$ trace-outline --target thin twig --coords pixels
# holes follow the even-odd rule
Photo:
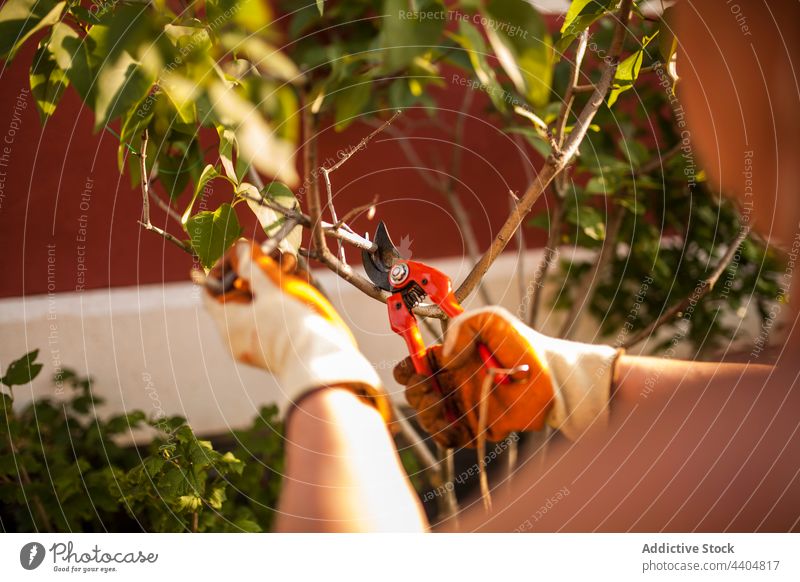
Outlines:
[[[727,251],[711,275],[705,280],[700,282],[693,293],[665,312],[649,326],[633,336],[621,346],[627,349],[652,336],[655,331],[663,325],[670,322],[676,315],[684,311],[693,303],[697,303],[705,297],[714,287],[719,278],[728,267],[739,247],[749,235],[750,227],[743,227],[736,238],[732,241]]]
[[[264,187],[264,183],[260,176],[251,164],[248,168],[248,174],[252,183],[254,184],[259,191],[262,191]]]
[[[151,224],[149,206],[149,186],[150,178],[146,168],[147,148],[149,137],[148,131],[146,128],[142,134],[142,138],[141,150],[139,155],[141,180],[142,195],[143,201],[142,218],[141,222],[148,228]]]
[[[329,223],[325,221],[321,221],[321,227],[325,235],[341,240],[357,248],[373,252],[377,249],[374,243],[356,234],[345,224],[337,226]],[[269,208],[289,218],[293,218],[299,224],[310,229],[311,223],[311,218],[297,209],[284,207],[260,196],[254,196],[245,190],[239,192],[238,196],[246,200],[252,201]]]
[[[579,80],[582,63],[585,55],[588,41],[588,29],[583,31],[580,37],[576,52],[575,60],[571,69],[571,76],[559,114],[556,123],[556,141],[559,149],[563,146],[566,127],[568,120],[574,101],[574,93]]]
[[[552,216],[550,221],[547,241],[542,258],[535,273],[531,286],[530,309],[528,313],[528,323],[531,327],[536,328],[544,288],[550,267],[554,264],[557,258],[565,205],[562,196],[555,194],[553,203]]]
[[[348,211],[340,220],[335,223],[334,227],[338,229],[342,227],[351,228],[346,224],[362,212],[367,211],[375,207],[379,199],[379,195],[375,195],[370,203],[358,206]],[[371,220],[371,215],[367,217]]]
[[[146,167],[146,153],[149,137],[147,129],[145,129],[142,135],[142,143],[139,155],[141,179],[142,199],[142,219],[138,222],[144,229],[158,234],[182,250],[194,256],[196,255],[190,244],[179,239],[170,233],[152,224],[150,217],[150,210],[149,201],[153,197],[150,192],[151,175],[155,173],[156,168],[155,163],[149,174]],[[181,217],[176,217],[179,222]]]
[[[301,115],[302,119],[303,137],[305,141],[303,147],[303,163],[306,175],[306,182],[309,186],[308,206],[310,221],[312,248],[322,254],[328,248],[322,228],[321,208],[318,183],[315,174],[317,149],[316,138],[316,125],[307,94],[305,94],[303,101],[304,106]]]
[[[615,257],[618,237],[626,209],[620,205],[616,205],[610,213],[608,225],[604,242],[598,257],[593,266],[576,287],[576,296],[569,312],[562,325],[559,336],[564,339],[571,339],[586,308],[591,305],[599,283],[604,279],[608,265]]]
[[[635,175],[640,175],[647,174],[658,169],[662,168],[665,163],[681,152],[682,144],[683,143],[679,142],[677,144],[662,154],[655,157],[644,164],[639,168],[634,171]]]
[[[151,177],[148,187],[148,193],[151,200],[155,202],[158,207],[179,224],[182,224],[180,214],[158,195],[153,188],[154,179]],[[151,174],[155,174],[157,170],[157,162],[155,162]]]
[[[478,413],[477,444],[477,451],[480,489],[485,511],[490,512],[492,508],[492,500],[486,472],[485,453],[488,407],[488,396],[494,380],[494,375],[491,369],[484,379],[481,388]]]
[[[397,110],[391,118],[384,122],[375,130],[364,138],[354,147],[350,149],[347,153],[343,155],[341,159],[332,166],[326,169],[327,173],[331,173],[338,169],[356,153],[364,149],[369,142],[378,134],[387,129],[398,116],[402,114],[402,110]]]
[[[520,201],[496,235],[490,246],[456,291],[456,298],[462,302],[477,286],[499,255],[505,248],[515,232],[536,201],[556,175],[562,171],[575,155],[595,115],[603,103],[615,76],[630,14],[632,0],[623,0],[618,13],[611,46],[606,60],[607,64],[601,78],[580,114],[561,151],[551,153],[540,170],[535,180],[528,188]]]
[[[269,255],[277,248],[281,241],[283,241],[298,225],[297,219],[287,217],[280,229],[262,245],[261,249],[264,254]]]
[[[459,507],[457,498],[455,494],[455,488],[453,484],[455,471],[455,459],[454,452],[452,448],[437,447],[442,468],[442,476],[444,491],[441,497],[440,512],[443,521],[452,520],[451,524],[454,529],[458,529],[458,519]]]
[[[148,224],[140,220],[139,223],[145,230],[153,232],[161,236],[174,245],[184,251],[194,256],[195,254],[193,249],[189,243],[181,240],[170,233],[152,224],[153,223]]]

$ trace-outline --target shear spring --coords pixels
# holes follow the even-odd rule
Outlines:
[[[425,291],[415,282],[410,285],[410,286],[403,290],[402,296],[407,308],[412,311],[427,295]]]

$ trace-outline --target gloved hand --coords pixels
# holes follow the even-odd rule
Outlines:
[[[204,303],[229,347],[234,358],[242,362],[265,369],[276,376],[291,405],[316,388],[330,386],[348,388],[377,408],[387,423],[390,418],[390,405],[375,370],[358,349],[350,330],[329,302],[309,283],[308,274],[298,269],[296,259],[290,255],[281,255],[277,261],[263,254],[258,244],[243,239],[237,242],[208,274],[205,283]]]
[[[430,378],[417,374],[409,357],[394,368],[395,380],[406,386],[406,397],[410,405],[417,410],[420,423],[441,445],[446,447],[475,446],[478,432],[481,393],[487,372],[476,347],[478,342],[485,344],[503,368],[528,367],[528,372],[515,372],[508,383],[492,383],[487,398],[486,439],[498,442],[513,432],[539,430],[546,424],[560,430],[567,438],[574,440],[591,425],[605,424],[614,366],[619,351],[607,346],[599,346],[551,338],[533,330],[501,307],[488,307],[459,315],[451,321],[443,345],[430,346],[427,355],[441,392],[437,391]]]

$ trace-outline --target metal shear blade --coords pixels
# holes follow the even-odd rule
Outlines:
[[[369,279],[379,288],[388,291],[392,291],[392,287],[389,281],[389,273],[395,261],[401,258],[398,250],[392,241],[384,222],[381,221],[376,230],[373,241],[377,248],[374,252],[362,250],[362,263]]]

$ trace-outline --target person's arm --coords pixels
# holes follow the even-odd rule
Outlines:
[[[421,507],[404,472],[387,427],[391,417],[390,402],[371,363],[360,352],[349,329],[327,300],[309,284],[307,274],[298,271],[291,256],[282,256],[279,262],[263,255],[256,244],[240,240],[212,270],[206,280],[205,304],[236,360],[262,368],[275,375],[286,397],[286,462],[277,525],[279,531],[423,531],[427,526]]]
[[[399,532],[421,532],[427,530],[427,522],[418,498],[407,479],[390,435],[383,420],[375,408],[365,404],[349,390],[330,388],[316,391],[302,399],[289,418],[287,429],[286,473],[283,482],[276,529],[281,532]]]
[[[713,382],[735,384],[745,378],[750,382],[764,381],[772,370],[771,366],[765,365],[677,360],[642,356],[631,356],[624,354],[616,360],[614,377],[611,390],[612,407],[642,402],[653,396],[668,396],[675,391],[685,389],[702,390]]]

